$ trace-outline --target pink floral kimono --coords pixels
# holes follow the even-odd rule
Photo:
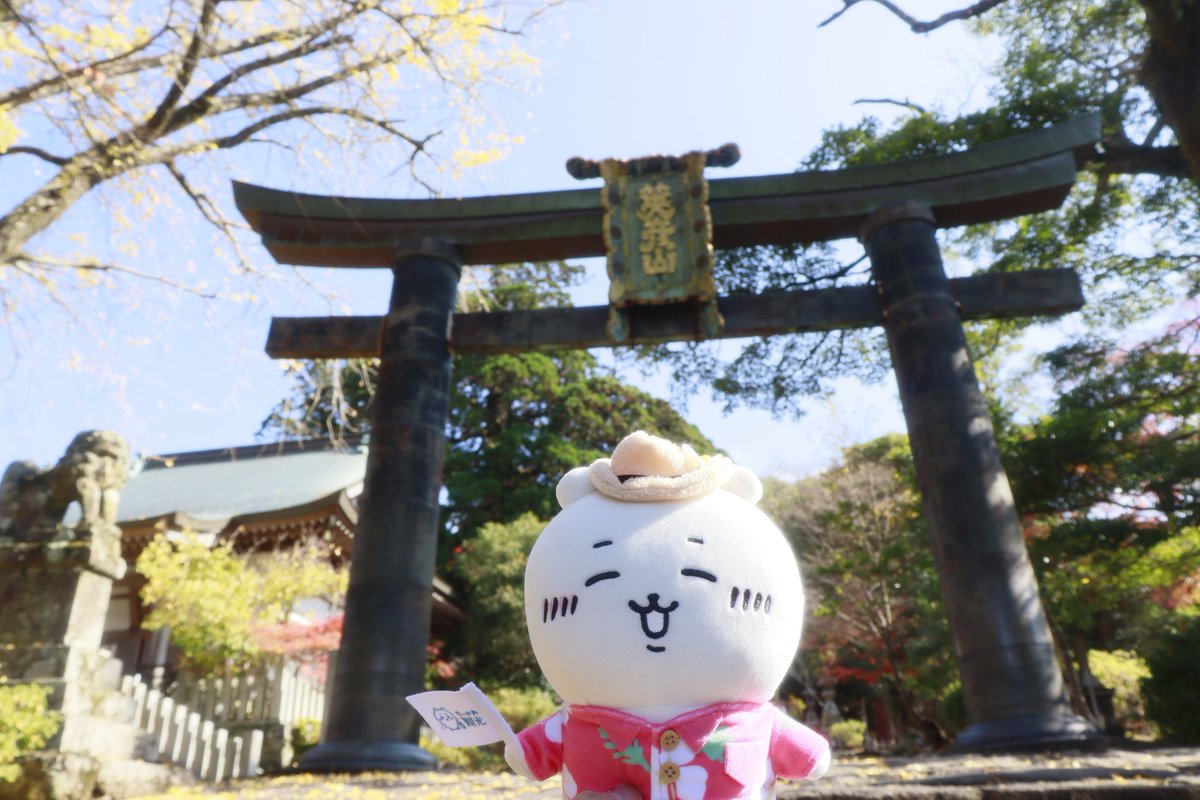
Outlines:
[[[772,798],[776,777],[805,778],[830,750],[825,739],[768,704],[721,703],[690,711],[663,723],[654,723],[608,707],[571,705],[518,734],[526,761],[535,778],[542,781],[561,771],[565,796],[572,799],[579,791],[608,791],[623,784],[637,788],[647,800],[733,800],[737,798]]]

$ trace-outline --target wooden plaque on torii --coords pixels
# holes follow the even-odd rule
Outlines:
[[[603,197],[594,189],[464,199],[392,200],[308,195],[234,183],[236,204],[277,261],[295,265],[391,268],[395,277],[388,313],[377,317],[274,318],[266,349],[275,358],[381,357],[365,488],[360,504],[343,636],[322,743],[301,761],[309,771],[428,768],[433,761],[417,744],[418,719],[403,697],[422,690],[452,353],[513,352],[706,338],[757,336],[880,325],[887,334],[963,685],[969,725],[955,742],[963,751],[1038,747],[1092,741],[1099,733],[1070,709],[1016,512],[963,334],[962,320],[1065,313],[1083,306],[1078,276],[1067,270],[946,278],[935,236],[936,229],[998,220],[1057,208],[1073,186],[1078,168],[1099,139],[1099,118],[1094,115],[956,154],[854,169],[708,181],[713,248],[859,238],[871,261],[872,283],[863,286],[714,298],[721,325],[706,330],[697,325],[693,303],[627,305],[628,331],[614,341],[609,306],[463,314],[453,314],[460,267],[606,255]]]

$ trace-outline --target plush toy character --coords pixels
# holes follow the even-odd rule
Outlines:
[[[795,655],[801,632],[804,596],[794,555],[780,530],[755,505],[763,493],[758,477],[721,456],[699,457],[690,449],[638,431],[619,443],[612,456],[566,474],[556,489],[562,510],[538,538],[528,560],[525,582],[526,617],[533,649],[546,678],[565,702],[559,711],[518,735],[519,744],[506,747],[506,758],[515,772],[541,781],[561,771],[565,796],[640,796],[649,800],[718,800],[773,797],[776,777],[816,779],[827,770],[831,750],[821,736],[783,714],[770,702]]]

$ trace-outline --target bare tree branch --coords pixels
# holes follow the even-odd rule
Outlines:
[[[34,278],[49,289],[56,288],[56,284],[48,280],[43,272],[47,269],[76,270],[86,272],[115,273],[150,281],[206,299],[216,299],[218,295],[169,278],[165,276],[146,272],[122,265],[105,263],[94,261],[70,261],[54,259],[43,255],[23,254],[13,266],[27,265],[22,271]],[[59,294],[58,300],[69,307]],[[34,270],[29,267],[39,266],[43,270]]]
[[[151,166],[162,165],[189,203],[231,243],[243,268],[252,269],[239,247],[241,231],[219,196],[191,170],[192,162],[248,142],[266,142],[287,148],[291,122],[315,128],[324,142],[344,143],[347,125],[364,142],[363,131],[370,126],[401,146],[408,159],[395,165],[433,192],[421,174],[435,156],[426,149],[439,132],[419,136],[405,129],[409,123],[377,109],[391,88],[380,85],[384,66],[414,64],[434,74],[457,104],[478,99],[477,82],[491,83],[494,75],[461,66],[476,60],[502,68],[509,62],[491,35],[520,36],[534,19],[563,0],[540,0],[534,14],[508,14],[507,0],[489,0],[479,13],[409,16],[399,0],[320,0],[292,12],[248,17],[241,4],[219,0],[172,0],[161,5],[135,6],[137,20],[114,16],[111,25],[101,21],[95,37],[70,29],[78,20],[59,19],[54,5],[0,0],[0,9],[17,8],[8,24],[20,38],[19,70],[32,76],[25,85],[5,85],[0,103],[39,122],[1,155],[29,155],[55,167],[52,174],[0,216],[0,265],[21,264],[14,272],[42,282],[62,281],[67,269],[151,278],[118,264],[59,262],[29,255],[30,241],[56,225],[66,211],[92,189]],[[52,240],[46,240],[52,257],[59,257]]]
[[[129,58],[153,44],[171,29],[169,22],[151,35],[128,50],[111,57],[61,70],[56,75],[12,90],[0,97],[0,105],[16,107],[68,91],[81,80],[96,76],[115,78],[170,66],[179,61],[179,55],[173,52],[137,59]],[[356,10],[332,19],[315,24],[276,31],[231,43],[221,44],[206,43],[203,55],[207,58],[220,58],[275,43],[315,37],[334,28],[364,11],[356,6]]]
[[[233,249],[239,264],[249,272],[256,271],[251,260],[245,254],[235,233],[237,229],[248,230],[248,226],[235,224],[222,214],[219,209],[206,194],[194,188],[173,160],[164,162],[165,167],[186,195],[193,203],[205,219],[225,236]]]
[[[427,59],[430,67],[444,84],[453,85],[454,83],[444,71],[439,62],[438,54],[434,52],[425,38],[414,33],[409,27],[407,19],[394,14],[388,14],[399,26]]]
[[[1150,147],[1132,144],[1126,145],[1107,145],[1097,159],[1100,175],[1127,175],[1152,174],[1164,177],[1190,178],[1191,174],[1190,167],[1180,146]]]
[[[879,98],[875,99],[867,98],[862,98],[854,101],[853,104],[891,104],[912,110],[921,113],[927,113],[927,109],[920,105],[907,99],[899,100],[888,98]]]
[[[216,14],[217,0],[204,0],[196,26],[179,68],[166,94],[144,126],[145,131],[156,132],[164,128],[164,123],[190,83],[200,62],[200,57]]]
[[[47,43],[35,25],[24,17],[18,15],[17,18],[21,26],[36,43],[42,52],[44,60],[56,73],[57,79],[65,83],[69,83],[64,67],[55,53],[55,48]],[[93,143],[98,139],[87,121],[85,110],[77,98],[72,98],[80,120],[80,127],[85,136]]]
[[[69,318],[77,324],[86,322],[72,305],[63,298],[58,285],[48,279],[43,270],[37,267],[38,260],[30,257],[23,257],[5,265],[37,283],[50,299],[53,304]]]
[[[368,5],[351,5],[346,13],[308,25],[274,31],[250,37],[231,43],[211,43],[205,54],[205,58],[217,58],[251,50],[271,44],[311,38],[335,29],[353,18],[366,12]]]
[[[321,89],[341,82],[350,77],[364,73],[397,60],[397,55],[359,62],[307,82],[269,92],[255,92],[208,98],[206,103],[186,113],[181,113],[170,120],[170,125],[164,132],[172,132],[188,125],[200,118],[225,113],[232,110],[238,110],[275,107],[293,102]]]
[[[310,107],[288,109],[262,118],[232,134],[212,139],[211,142],[221,149],[232,148],[247,141],[255,134],[261,131],[287,121],[325,115],[334,115],[373,125],[405,141],[414,148],[413,157],[424,150],[430,140],[441,133],[439,131],[420,139],[415,138],[395,127],[393,122],[381,119],[351,108],[332,106],[314,106]],[[176,149],[174,155],[181,155],[197,149],[197,145],[186,145]],[[155,159],[156,163],[161,163],[161,159]]]
[[[172,53],[132,60],[127,60],[151,45],[170,29],[166,24],[155,33],[123,53],[104,59],[77,66],[69,70],[62,70],[57,75],[15,89],[4,95],[0,95],[0,106],[18,107],[27,103],[46,98],[70,89],[74,83],[91,75],[98,75],[108,78],[131,74],[162,66],[175,57]]]
[[[964,20],[979,16],[1007,1],[1008,0],[982,0],[964,8],[948,12],[932,20],[920,21],[889,0],[843,0],[843,7],[821,23],[818,27],[827,26],[844,14],[852,7],[862,2],[873,2],[883,7],[908,25],[914,33],[927,33],[952,22]]]
[[[1154,142],[1165,128],[1165,123],[1161,116],[1155,122],[1151,129],[1147,134],[1142,143],[1143,148],[1152,146]]]
[[[171,118],[164,124],[164,130],[170,131],[176,130],[209,113],[214,99],[225,89],[243,77],[259,70],[283,63],[323,50],[352,42],[351,36],[337,36],[318,42],[313,37],[294,48],[242,64],[214,82],[195,98],[171,114]]]
[[[0,0],[0,22],[24,21],[18,9],[21,5],[20,0]]]
[[[0,152],[0,156],[15,154],[23,154],[35,156],[43,160],[58,166],[62,166],[69,162],[69,158],[54,155],[40,148],[34,146],[18,145],[9,146],[5,152]]]

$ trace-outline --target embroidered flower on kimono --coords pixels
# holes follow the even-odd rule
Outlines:
[[[667,786],[668,796],[671,800],[703,800],[705,793],[708,776],[707,770],[702,766],[690,763],[696,759],[696,754],[682,741],[672,749],[661,751],[661,764],[660,773],[670,772],[669,766],[676,766],[678,778]],[[667,783],[665,776],[663,782]]]
[[[563,727],[567,717],[567,713],[565,709],[553,715],[546,721],[545,728],[545,734],[547,739],[552,742],[559,744],[563,743]]]

